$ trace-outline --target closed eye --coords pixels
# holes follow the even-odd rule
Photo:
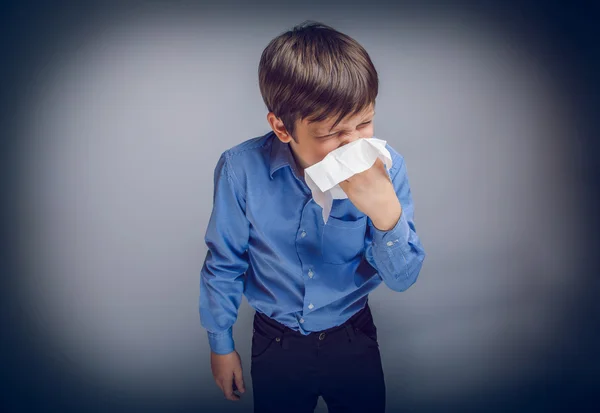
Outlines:
[[[343,135],[348,132],[336,132],[331,134],[318,137],[321,139],[328,138],[338,135],[343,136]],[[363,127],[368,125],[372,123],[372,120],[366,122],[364,122],[358,125],[358,127]]]

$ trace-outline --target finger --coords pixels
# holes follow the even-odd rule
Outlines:
[[[239,396],[233,392],[233,386],[232,388],[233,381],[233,377],[229,377],[229,378],[224,380],[222,384],[223,388],[222,389],[226,398],[226,399],[236,401],[234,400],[239,400]]]
[[[220,390],[224,393],[224,391],[222,383],[219,381],[215,380],[216,384]]]
[[[245,389],[242,371],[241,369],[234,371],[234,384],[241,393],[245,393]]]

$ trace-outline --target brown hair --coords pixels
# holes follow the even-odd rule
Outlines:
[[[264,50],[261,56],[258,70],[260,91],[268,110],[280,118],[287,130],[293,137],[296,120],[308,119],[309,122],[318,122],[337,115],[333,128],[346,116],[357,114],[375,102],[378,92],[378,77],[377,72],[367,52],[357,41],[327,25],[317,22],[306,21],[273,39]]]

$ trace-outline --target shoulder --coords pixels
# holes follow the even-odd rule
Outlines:
[[[219,162],[225,164],[228,173],[241,187],[245,187],[244,183],[247,181],[247,176],[250,171],[254,174],[262,170],[268,171],[272,143],[274,134],[269,132],[264,135],[252,138],[242,142],[224,151],[221,155]]]
[[[267,162],[272,142],[272,131],[264,135],[252,138],[244,141],[226,150],[221,154],[220,159],[226,162],[228,167],[236,170],[240,169],[236,166],[240,166],[250,162],[256,165],[256,163],[262,161]]]
[[[226,156],[232,159],[241,159],[247,157],[251,158],[262,153],[265,148],[270,147],[272,140],[273,132],[269,132],[263,135],[249,139],[238,144],[230,148],[225,151]]]
[[[392,160],[392,166],[389,171],[390,176],[392,179],[400,173],[404,173],[402,172],[406,169],[404,157],[397,151],[388,143],[386,143],[386,148],[389,152],[391,156]]]

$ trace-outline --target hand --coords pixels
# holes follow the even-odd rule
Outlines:
[[[381,231],[387,231],[393,228],[398,221],[401,215],[402,209],[393,185],[385,168],[385,164],[378,158],[372,167],[360,173],[354,175],[348,179],[339,183],[340,187],[346,194],[352,203],[362,212],[371,218],[374,226]]]
[[[223,392],[227,399],[235,401],[239,400],[241,396],[235,393],[234,392],[234,384],[240,393],[245,393],[245,389],[242,372],[241,359],[236,350],[226,355],[220,355],[211,351],[211,367],[213,376],[217,385]]]

